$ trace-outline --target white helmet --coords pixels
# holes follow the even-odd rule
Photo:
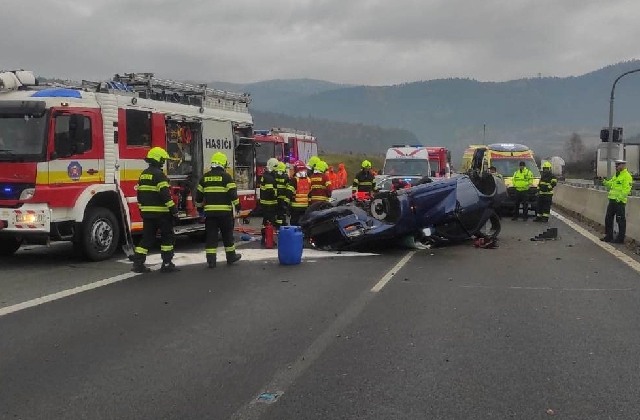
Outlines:
[[[279,162],[276,158],[270,158],[267,162],[266,167],[267,171],[274,171],[277,169]]]

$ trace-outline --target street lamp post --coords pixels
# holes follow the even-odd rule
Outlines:
[[[607,157],[607,178],[610,178],[612,173],[612,158],[611,156],[613,147],[613,115],[614,93],[617,82],[623,77],[631,73],[640,72],[640,68],[625,72],[616,78],[612,86],[610,97],[609,121],[608,134]]]

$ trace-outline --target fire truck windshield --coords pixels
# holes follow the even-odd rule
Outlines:
[[[14,114],[10,115],[0,115],[0,161],[34,162],[43,160],[45,153],[45,134],[46,120],[45,116],[33,117],[28,115],[20,116]]]
[[[428,160],[420,159],[386,159],[384,167],[383,174],[390,175],[405,175],[426,176],[430,176],[430,168]]]
[[[283,158],[284,150],[284,146],[282,143],[268,142],[259,142],[259,147],[255,147],[256,153],[256,164],[260,166],[265,166],[268,159],[275,157],[280,160]]]

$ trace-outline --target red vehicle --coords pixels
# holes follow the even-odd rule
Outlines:
[[[165,148],[170,156],[165,169],[180,218],[174,229],[176,234],[188,234],[205,230],[193,203],[192,189],[197,181],[208,168],[211,157],[218,150],[226,154],[238,187],[240,198],[245,208],[255,202],[255,190],[245,175],[252,173],[251,158],[246,168],[239,168],[236,159],[240,155],[253,156],[252,118],[248,110],[249,96],[155,78],[152,73],[126,73],[104,82],[83,82],[82,87],[38,87],[32,72],[0,72],[0,255],[9,255],[17,251],[23,241],[46,244],[50,241],[70,241],[90,260],[103,260],[112,257],[124,235],[141,233],[143,222],[138,208],[136,187],[140,173],[148,166],[144,160],[151,147]]]
[[[449,178],[451,175],[451,164],[450,166],[451,158],[450,151],[444,147],[427,147],[429,158],[431,172],[433,177],[440,178]]]
[[[274,157],[280,161],[284,161],[285,157],[285,141],[283,137],[268,130],[253,130],[253,139],[255,151],[255,184],[257,189],[259,186],[259,180],[266,168],[267,160]]]
[[[283,138],[285,142],[285,147],[284,151],[286,162],[291,163],[299,160],[306,163],[310,157],[319,155],[318,154],[317,138],[309,132],[286,128],[272,128],[270,132]]]

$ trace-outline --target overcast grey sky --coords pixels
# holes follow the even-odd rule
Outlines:
[[[151,71],[162,77],[208,81],[214,80],[241,83],[280,78],[311,78],[343,83],[382,85],[450,77],[497,81],[526,77],[579,75],[617,62],[640,57],[640,1],[634,0],[14,0],[3,0],[0,18],[0,69],[32,68],[38,75],[98,80],[124,71]]]

